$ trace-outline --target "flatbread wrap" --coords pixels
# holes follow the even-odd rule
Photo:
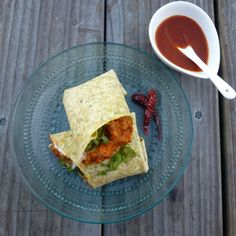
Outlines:
[[[126,93],[113,70],[106,73],[78,86],[64,90],[63,101],[71,130],[68,131],[50,135],[51,142],[50,147],[53,152],[62,160],[73,166],[78,167],[81,175],[93,188],[98,187],[121,178],[147,172],[148,170],[148,163],[144,140],[139,137],[136,121],[135,113],[130,113],[128,106],[124,97]]]

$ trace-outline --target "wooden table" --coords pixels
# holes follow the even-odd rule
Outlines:
[[[30,74],[44,61],[49,57],[65,49],[81,43],[101,41],[108,41],[122,43],[137,47],[153,54],[148,37],[148,24],[153,13],[161,6],[168,2],[167,0],[88,0],[0,0],[0,235],[82,235],[91,236],[102,235],[168,235],[202,236],[209,235],[236,235],[236,100],[228,101],[222,98],[212,84],[207,81],[193,78],[174,72],[186,94],[190,104],[193,117],[194,133],[194,142],[192,152],[192,160],[179,184],[162,203],[142,216],[125,223],[106,225],[96,225],[80,223],[66,219],[47,209],[27,190],[15,168],[9,149],[9,129],[10,113],[17,96]],[[219,34],[221,46],[221,58],[220,75],[236,89],[236,0],[198,0],[193,2],[206,11],[215,22]]]

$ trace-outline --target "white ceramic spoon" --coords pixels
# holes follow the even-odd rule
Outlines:
[[[198,65],[201,70],[205,73],[214,84],[223,96],[228,99],[233,99],[236,97],[236,93],[234,89],[229,85],[206,65],[198,56],[195,52],[191,46],[186,46],[188,47],[184,48],[177,47],[180,51],[197,65]]]

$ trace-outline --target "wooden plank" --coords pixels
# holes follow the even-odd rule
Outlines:
[[[222,114],[221,119],[222,146],[223,176],[223,182],[224,186],[223,190],[224,196],[224,217],[225,215],[224,225],[225,235],[231,236],[236,235],[236,165],[236,141],[236,100],[231,101],[221,98],[221,102],[220,113]],[[235,25],[236,19],[236,1],[231,0],[225,1],[216,0],[217,7],[218,29],[220,38],[221,48],[221,69],[220,71],[223,78],[236,89],[236,82],[235,77],[236,71],[235,67],[236,61],[236,45],[235,41],[236,35],[236,29]]]
[[[22,182],[20,177],[16,171],[9,149],[9,131],[8,127],[10,119],[10,112],[18,94],[24,82],[35,69],[44,61],[49,57],[69,47],[90,41],[103,41],[104,21],[104,2],[98,0],[94,1],[70,0],[51,0],[47,1],[29,0],[13,0],[11,1],[0,1],[0,158],[0,235],[68,235],[68,231],[72,235],[101,235],[101,225],[92,225],[84,224],[65,219],[45,208],[35,197],[31,195]]]
[[[214,87],[207,81],[193,78],[174,72],[179,79],[189,101],[193,116],[194,136],[194,141],[192,151],[192,160],[179,184],[163,202],[148,213],[126,223],[110,225],[104,225],[104,235],[182,235],[205,235],[222,235],[222,218],[221,173],[219,126],[218,93]],[[107,41],[123,43],[137,47],[148,52],[152,52],[148,37],[148,25],[152,15],[158,8],[168,2],[155,0],[143,1],[137,1],[107,0]],[[213,18],[214,16],[213,1],[206,1],[200,0],[196,3],[201,7]]]

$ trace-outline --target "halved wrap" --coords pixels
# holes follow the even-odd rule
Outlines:
[[[146,172],[148,171],[148,167],[147,156],[144,142],[139,136],[136,124],[135,114],[130,112],[124,97],[126,93],[116,76],[115,72],[112,70],[106,73],[78,86],[68,89],[64,91],[63,101],[71,130],[56,134],[50,135],[51,143],[50,148],[58,157],[65,161],[78,167],[84,179],[93,187],[98,187],[118,179]]]

